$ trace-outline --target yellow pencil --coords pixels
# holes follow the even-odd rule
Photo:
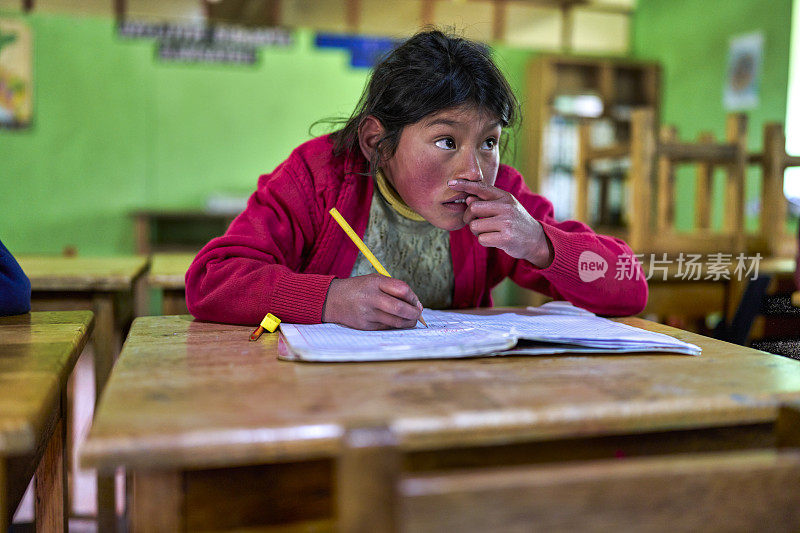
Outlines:
[[[340,226],[350,238],[368,260],[379,273],[387,277],[392,277],[381,264],[371,251],[367,247],[359,236],[355,232],[349,224],[338,211],[336,208],[332,208],[329,212]],[[426,327],[428,327],[421,315],[419,321]]]

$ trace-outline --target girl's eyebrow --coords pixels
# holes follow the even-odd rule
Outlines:
[[[429,127],[437,125],[455,126],[462,124],[459,121],[450,119],[442,118],[434,118],[426,122],[426,127]]]
[[[436,125],[455,126],[459,126],[465,123],[457,120],[439,117],[431,119],[425,123],[425,127],[431,127]],[[488,124],[484,131],[489,130],[499,127],[502,128],[502,124],[499,120]]]

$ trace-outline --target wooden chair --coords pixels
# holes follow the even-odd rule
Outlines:
[[[797,240],[787,234],[785,226],[787,203],[783,193],[783,175],[786,168],[800,164],[800,158],[786,154],[783,127],[780,123],[766,123],[763,131],[763,152],[746,153],[746,117],[739,114],[728,115],[726,142],[717,142],[711,133],[701,132],[696,143],[680,142],[675,128],[664,126],[658,128],[652,110],[640,109],[633,112],[631,143],[596,149],[590,143],[590,123],[583,123],[579,128],[578,157],[575,174],[577,189],[575,210],[577,218],[595,226],[595,220],[589,220],[589,183],[593,178],[595,162],[601,159],[631,158],[630,171],[627,179],[628,199],[625,216],[627,227],[611,229],[600,227],[600,231],[626,239],[636,253],[644,254],[645,261],[660,259],[664,253],[673,259],[680,254],[728,254],[733,262],[741,254],[765,258],[794,256]],[[694,314],[676,325],[700,331],[690,323],[700,324],[709,312],[722,312],[723,321],[717,332],[731,338],[749,338],[750,325],[758,326],[760,309],[743,309],[771,291],[762,278],[747,288],[747,280],[727,282],[724,286],[702,287],[698,284],[682,284],[680,296],[687,296],[690,290],[695,292],[692,305],[678,304]],[[674,216],[678,195],[675,189],[675,167],[682,164],[693,164],[696,169],[696,181],[694,229],[690,232],[676,232],[674,226]],[[759,166],[762,179],[758,228],[756,232],[745,232],[745,173],[748,166]],[[724,221],[721,231],[711,228],[711,211],[714,173],[719,168],[725,169],[727,176]],[[658,311],[660,291],[674,292],[675,284],[651,281],[651,302],[648,311]],[[667,320],[666,315],[656,312],[659,320]],[[603,202],[598,209],[602,218]]]
[[[787,202],[783,192],[784,174],[786,168],[800,166],[800,157],[787,154],[785,149],[786,141],[783,124],[775,122],[765,123],[763,130],[763,152],[748,155],[748,164],[757,165],[761,168],[762,180],[761,205],[758,236],[751,238],[750,249],[761,250],[768,256],[787,257],[794,256],[797,249],[797,240],[786,231]]]
[[[784,173],[787,167],[800,166],[800,157],[787,155],[785,148],[786,141],[782,123],[766,123],[763,132],[763,152],[748,155],[748,163],[761,167],[762,182],[759,231],[748,235],[748,249],[762,253],[768,258],[764,263],[760,278],[739,284],[747,287],[739,287],[742,296],[733,300],[738,303],[733,321],[725,327],[726,333],[722,338],[742,345],[752,345],[761,349],[794,357],[800,356],[799,317],[795,307],[800,307],[800,293],[791,294],[797,287],[791,278],[796,268],[797,260],[787,258],[797,256],[798,238],[789,235],[786,229],[787,202],[783,193]]]
[[[444,531],[473,532],[498,531],[657,531],[696,530],[713,523],[715,530],[792,530],[800,528],[800,436],[800,404],[782,408],[775,425],[775,436],[770,445],[705,451],[679,450],[675,453],[548,462],[532,455],[527,464],[476,466],[415,472],[397,437],[388,427],[368,426],[350,428],[343,437],[341,454],[337,467],[337,514],[340,532]]]
[[[730,303],[732,284],[729,279],[711,280],[705,279],[707,262],[713,262],[712,254],[732,254],[743,252],[745,248],[744,225],[744,180],[746,161],[746,118],[742,115],[731,115],[728,119],[727,142],[716,142],[710,134],[702,134],[697,144],[679,141],[675,128],[665,126],[659,129],[652,109],[643,108],[632,111],[631,142],[598,149],[591,146],[589,122],[580,125],[578,147],[576,211],[577,218],[594,226],[593,221],[589,220],[588,191],[595,160],[630,158],[630,168],[627,178],[627,200],[623,217],[627,226],[613,229],[600,226],[600,232],[624,238],[635,252],[642,255],[646,276],[653,265],[669,261],[675,267],[689,255],[701,256],[703,275],[700,279],[681,275],[680,269],[670,268],[668,276],[650,278],[650,298],[645,314],[657,320],[695,331],[708,332],[704,321],[709,314],[720,312],[726,320],[733,310]],[[693,164],[697,167],[696,226],[692,232],[678,232],[675,228],[675,206],[679,199],[675,189],[675,167],[681,164]],[[720,231],[711,228],[710,213],[713,173],[720,166],[727,172],[727,190],[728,200],[725,204],[725,225]]]
[[[740,114],[730,115],[727,120],[727,142],[718,143],[708,134],[703,134],[697,144],[679,141],[675,127],[662,126],[657,140],[653,111],[646,109],[634,110],[632,121],[631,166],[630,245],[637,251],[665,252],[671,255],[682,253],[733,253],[745,250],[744,215],[744,186],[747,157],[746,140],[746,117]],[[697,227],[693,232],[676,232],[674,222],[676,197],[675,184],[675,166],[687,163],[697,164],[698,174],[695,208]],[[714,169],[721,166],[727,173],[725,210],[722,231],[710,229],[708,212],[710,208],[711,181]]]
[[[597,176],[594,167],[595,162],[601,160],[618,160],[630,158],[630,143],[615,143],[614,145],[601,148],[592,147],[591,136],[592,120],[587,119],[581,122],[578,128],[578,145],[574,172],[576,185],[575,189],[576,193],[574,213],[575,219],[588,223],[595,227],[595,222],[601,223],[612,218],[608,210],[608,196],[609,192],[608,177],[603,175]],[[597,220],[591,220],[590,214],[589,195],[590,183],[595,177],[599,178],[599,189],[597,210]],[[613,233],[613,229],[607,228]]]
[[[595,221],[589,220],[589,185],[594,176],[594,165],[599,160],[630,159],[630,172],[627,180],[628,198],[625,215],[626,227],[605,231],[625,238],[636,252],[674,252],[675,244],[664,245],[666,241],[670,243],[675,237],[673,229],[675,196],[674,169],[676,164],[694,161],[698,168],[698,177],[696,199],[696,215],[697,227],[704,235],[697,240],[707,243],[709,228],[709,201],[713,163],[735,163],[736,147],[715,143],[710,134],[702,134],[697,144],[678,143],[675,127],[662,126],[658,137],[654,113],[647,109],[638,109],[632,113],[631,142],[598,149],[591,145],[591,121],[585,121],[579,126],[577,163],[575,171],[576,187],[576,218],[590,224]],[[737,201],[731,208],[730,219],[735,226],[739,221],[736,212],[740,211],[736,184],[743,172],[736,168],[737,175],[732,178],[733,196]],[[683,252],[698,252],[697,242],[681,242]],[[602,201],[598,210],[604,219]],[[737,118],[736,126],[744,126]],[[709,246],[699,246],[705,251]]]
[[[631,168],[627,183],[629,200],[625,215],[627,227],[609,231],[626,239],[636,252],[676,253],[749,252],[772,256],[786,257],[794,255],[797,241],[785,231],[787,203],[783,193],[783,175],[786,168],[800,165],[800,157],[787,155],[782,123],[765,123],[763,133],[763,152],[746,153],[747,120],[744,114],[728,115],[726,142],[717,142],[711,132],[701,132],[696,143],[679,142],[674,126],[657,127],[652,109],[643,108],[633,111],[631,142],[598,149],[592,147],[590,139],[591,122],[587,121],[579,126],[577,163],[575,168],[576,190],[576,219],[589,223],[589,184],[592,179],[594,162],[603,159],[631,158]],[[692,232],[678,233],[674,231],[675,193],[675,166],[688,163],[696,164],[695,228]],[[747,234],[744,225],[744,194],[745,172],[748,165],[759,166],[762,177],[759,224],[756,234]],[[721,232],[711,229],[710,211],[714,171],[721,166],[727,174],[724,226]],[[602,217],[603,204],[598,209]]]

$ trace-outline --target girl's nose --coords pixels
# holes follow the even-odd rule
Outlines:
[[[483,181],[483,175],[477,154],[470,152],[464,154],[462,161],[462,167],[458,173],[457,178],[473,181]]]

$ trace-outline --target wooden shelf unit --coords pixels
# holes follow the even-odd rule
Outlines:
[[[627,144],[630,140],[630,118],[634,108],[651,107],[658,118],[660,102],[660,67],[658,63],[619,58],[574,56],[570,55],[544,54],[533,59],[528,68],[526,105],[527,165],[527,181],[533,191],[546,193],[551,179],[556,171],[574,178],[578,138],[578,126],[581,121],[606,120],[612,134],[609,144]],[[595,116],[569,110],[562,103],[579,96],[593,98],[602,104],[602,110]]]

